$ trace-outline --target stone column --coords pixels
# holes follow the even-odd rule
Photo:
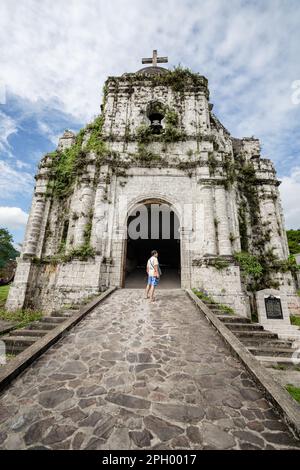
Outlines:
[[[33,197],[31,209],[27,225],[23,246],[22,253],[22,257],[26,256],[37,256],[37,249],[40,237],[42,223],[44,219],[46,200],[44,193],[36,192]]]
[[[192,259],[191,261],[192,252],[190,248],[191,244],[191,240],[193,240],[193,232],[191,228],[181,227],[180,231],[181,255],[181,288],[191,288],[191,265]]]
[[[229,220],[228,217],[227,204],[225,188],[222,186],[217,186],[215,189],[215,201],[216,215],[218,231],[218,246],[220,255],[232,255],[232,248],[230,240]]]
[[[204,204],[204,228],[203,226],[204,234],[204,254],[215,255],[217,254],[216,245],[216,230],[215,225],[214,206],[213,195],[211,186],[208,185],[203,187],[201,190],[202,199]]]
[[[278,232],[279,227],[277,222],[278,216],[275,203],[270,194],[270,198],[265,198],[261,203],[261,215],[263,221],[270,221],[270,225],[267,226],[266,229],[270,230],[270,239],[269,246],[273,248],[273,253],[280,259],[284,259],[285,255],[282,244],[282,236],[284,235]]]
[[[98,184],[96,191],[95,199],[94,204],[94,211],[92,224],[91,241],[91,246],[95,249],[96,253],[101,253],[103,248],[103,243],[105,228],[105,212],[107,208],[106,200],[104,200],[105,192],[105,187],[106,185],[105,180],[101,179]]]
[[[77,193],[76,202],[72,206],[72,210],[78,214],[78,218],[76,221],[74,229],[74,239],[73,248],[80,248],[85,242],[85,235],[86,225],[91,221],[90,214],[93,208],[94,189],[91,187],[91,183],[82,182],[81,187],[77,189]]]

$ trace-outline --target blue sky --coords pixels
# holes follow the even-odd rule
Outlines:
[[[168,0],[162,1],[130,0],[68,0],[68,4],[61,0],[2,0],[0,4],[0,226],[6,226],[13,232],[16,242],[21,242],[30,206],[37,164],[44,153],[55,149],[58,138],[66,128],[77,130],[99,113],[102,87],[107,76],[136,71],[141,67],[141,57],[150,56],[153,49],[169,57],[168,68],[180,64],[208,77],[214,111],[233,136],[240,137],[254,135],[262,140],[262,155],[273,160],[282,183],[281,190],[286,226],[292,228],[300,228],[300,131],[300,63],[299,59],[300,29],[300,2],[296,0],[263,0],[257,1],[235,0]]]

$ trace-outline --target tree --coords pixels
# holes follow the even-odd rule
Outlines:
[[[300,252],[300,229],[296,230],[287,230],[287,234],[289,249],[291,254],[299,254]]]
[[[14,259],[19,255],[19,253],[14,247],[12,243],[13,243],[13,238],[12,236],[7,229],[3,228],[0,228],[0,268],[3,268],[9,260]]]

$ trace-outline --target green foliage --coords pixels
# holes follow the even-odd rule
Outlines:
[[[215,156],[213,152],[209,152],[208,155],[208,161],[207,159],[209,170],[210,176],[213,176],[218,165],[218,161]]]
[[[241,246],[242,250],[246,252],[248,251],[248,239],[247,222],[246,209],[246,205],[245,200],[241,201],[238,210],[238,215],[239,227]]]
[[[209,296],[203,292],[195,288],[192,289],[192,290],[195,295],[200,299],[205,302],[212,304],[215,304],[223,313],[235,315],[235,311],[230,307],[226,305],[218,303],[215,301]]]
[[[205,302],[212,303],[212,304],[216,304],[216,302],[209,296],[203,292],[195,288],[192,289],[192,290],[195,295],[199,298]]]
[[[292,325],[295,325],[300,327],[300,317],[298,316],[290,316],[290,320]]]
[[[12,236],[7,229],[3,228],[0,228],[0,268],[3,268],[9,260],[14,259],[19,255],[19,253],[13,246],[13,238]]]
[[[173,70],[169,70],[162,74],[155,74],[151,79],[154,85],[163,85],[170,86],[174,92],[183,92],[189,87],[207,87],[207,80],[198,73],[193,73],[190,69],[177,66]]]
[[[92,151],[99,157],[103,158],[107,151],[105,144],[102,139],[102,130],[104,118],[101,114],[90,124],[85,129],[81,129],[77,136],[74,144],[69,148],[62,151],[57,151],[47,154],[52,157],[51,170],[51,176],[48,188],[48,193],[58,198],[63,199],[71,194],[77,176],[83,174],[87,163],[87,152]],[[83,147],[83,138],[88,131],[89,137],[84,149]]]
[[[67,254],[62,257],[61,261],[64,262],[68,262],[75,258],[84,261],[88,260],[90,258],[95,256],[95,252],[93,248],[87,243],[84,243],[81,247],[77,248],[75,248],[72,250]]]
[[[282,272],[297,272],[300,268],[296,263],[294,257],[290,256],[288,260],[279,260],[272,250],[274,249],[270,249],[259,255],[255,256],[247,252],[235,253],[234,257],[240,266],[243,274],[248,276],[248,289],[253,291],[265,288],[278,288],[279,284],[278,280],[274,280],[271,273]]]
[[[165,126],[160,134],[154,134],[151,126],[143,124],[138,127],[136,131],[136,138],[139,144],[148,144],[152,142],[157,142],[170,143],[175,142],[186,139],[186,134],[178,128],[179,122],[179,118],[177,113],[173,110],[166,106],[161,112],[164,116],[165,120]]]
[[[147,166],[147,165],[151,165],[152,162],[159,162],[162,160],[160,156],[160,155],[155,154],[149,150],[145,144],[138,144],[138,153],[134,155],[134,157],[137,161],[141,162]]]
[[[257,180],[255,171],[254,167],[252,163],[247,163],[245,164],[241,164],[238,170],[238,187],[241,193],[245,198],[247,202],[249,210],[249,214],[251,225],[254,226],[258,224],[259,220],[258,213],[259,215],[259,200],[257,190]]]
[[[156,135],[153,134],[152,131],[151,127],[145,124],[143,124],[137,128],[136,132],[136,136],[138,143],[142,144],[146,144],[149,143],[153,141]]]
[[[220,258],[216,258],[212,260],[211,264],[218,270],[222,270],[228,268],[230,264],[226,259]]]
[[[178,114],[175,111],[168,108],[165,114],[165,122],[166,126],[170,126],[177,127],[179,122]]]
[[[16,322],[16,328],[20,328],[25,326],[29,324],[34,321],[40,320],[43,316],[42,312],[31,310],[30,309],[18,310],[14,312],[10,312],[3,309],[0,309],[0,319],[2,320]]]
[[[279,364],[277,365],[272,365],[271,367],[276,370],[285,370],[287,369],[286,366]]]
[[[223,312],[230,315],[234,315],[235,313],[235,311],[230,307],[226,305],[222,304],[218,304],[219,309]]]
[[[287,230],[287,234],[288,242],[289,249],[291,254],[299,254],[300,252],[300,229],[296,230]]]
[[[224,170],[226,174],[226,186],[232,185],[236,179],[236,170],[234,162],[231,157],[231,155],[225,155],[222,165]]]
[[[287,384],[285,388],[296,401],[300,403],[300,388],[298,387],[296,387],[291,384]]]
[[[297,273],[300,269],[300,265],[298,265],[296,259],[294,255],[289,255],[288,259],[286,260],[281,260],[273,259],[273,269],[282,272],[287,272],[289,271],[293,273]]]
[[[71,194],[76,177],[76,173],[79,168],[82,170],[84,166],[85,159],[85,155],[82,151],[82,144],[84,133],[82,129],[77,136],[74,145],[63,151],[57,151],[50,154],[52,158],[51,173],[51,178],[49,182],[48,191],[54,196],[61,199]]]
[[[8,295],[10,286],[8,285],[4,286],[0,286],[0,310],[5,305]]]
[[[254,277],[254,279],[260,279],[262,275],[263,271],[263,268],[257,257],[246,252],[242,252],[238,253],[235,253],[234,257],[235,259],[239,264],[242,270],[245,274],[250,275]]]

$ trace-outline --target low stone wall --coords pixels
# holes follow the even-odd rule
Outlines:
[[[50,313],[64,306],[72,304],[78,304],[93,295],[95,295],[106,289],[100,281],[101,271],[101,260],[81,261],[77,260],[64,264],[34,264],[26,260],[20,260],[16,278],[11,288],[6,307],[9,311],[24,307],[29,308],[40,309],[46,313]]]
[[[201,267],[193,266],[192,269],[192,287],[205,291],[217,301],[217,302],[225,304],[233,308],[238,315],[250,317],[250,306],[248,297],[246,293],[244,293],[242,287],[239,267],[232,265],[225,269],[219,270],[211,266],[199,266]]]

